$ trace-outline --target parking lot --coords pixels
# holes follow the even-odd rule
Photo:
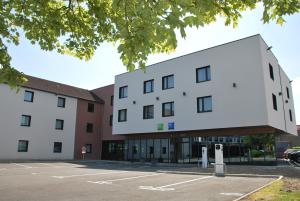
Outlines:
[[[92,162],[20,162],[0,163],[0,200],[10,201],[21,200],[33,200],[37,201],[50,200],[87,200],[124,201],[178,200],[202,200],[234,200],[274,180],[274,178],[258,177],[242,177],[236,176],[216,177],[211,174],[196,174],[180,172],[173,172],[178,167],[164,166],[156,166],[141,164],[122,164],[97,161]]]

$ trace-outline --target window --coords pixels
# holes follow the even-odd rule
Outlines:
[[[64,122],[64,120],[56,119],[55,129],[58,130],[63,130]]]
[[[111,96],[110,103],[111,106],[113,106],[114,98],[114,96]]]
[[[152,146],[148,147],[150,148],[149,152],[150,154],[154,154],[154,147]]]
[[[197,68],[196,71],[196,81],[197,83],[211,80],[211,75],[210,66],[206,66],[206,67]]]
[[[162,154],[167,154],[167,148],[166,147],[162,147]]]
[[[146,105],[148,106],[144,106],[143,109],[143,119],[153,119],[154,117],[154,105]]]
[[[88,112],[94,112],[94,104],[92,103],[88,103]]]
[[[21,118],[21,126],[28,126],[28,128],[31,124],[31,116],[29,115],[22,115]]]
[[[174,116],[174,102],[166,102],[168,103],[163,103],[162,106],[162,115],[163,117]]]
[[[58,98],[57,107],[60,107],[64,108],[65,106],[65,98],[59,97]]]
[[[91,123],[87,123],[86,128],[86,132],[88,133],[92,133],[93,131],[93,124]]]
[[[19,140],[18,143],[18,152],[28,152],[28,147],[29,141],[25,140]]]
[[[127,121],[127,109],[121,109],[123,110],[119,110],[118,113],[118,122],[123,122]]]
[[[276,95],[272,94],[273,105],[273,109],[277,111],[277,100]]]
[[[62,151],[62,142],[54,142],[54,146],[53,151],[55,153],[61,153]]]
[[[29,102],[33,102],[34,92],[30,91],[28,91],[26,90],[24,94],[24,101]]]
[[[110,115],[109,124],[111,127],[113,124],[113,115]]]
[[[153,80],[144,81],[144,95],[146,93],[150,93],[154,91],[154,80],[152,79]]]
[[[92,144],[87,144],[85,145],[86,149],[86,153],[92,153]]]
[[[287,98],[290,99],[289,89],[290,88],[286,87]]]
[[[269,67],[270,77],[274,82],[274,75],[273,68],[271,64],[269,64]]]
[[[212,98],[211,96],[208,96],[204,97],[198,97],[197,100],[197,111],[198,113],[207,112],[211,112],[212,110]]]
[[[164,76],[162,79],[162,88],[163,90],[167,89],[174,88],[174,75],[167,75],[169,76]]]
[[[291,123],[293,120],[292,112],[293,111],[289,110],[289,115]]]
[[[124,98],[128,97],[128,86],[122,86],[124,87],[120,87],[119,90],[119,98],[122,99],[120,98]]]

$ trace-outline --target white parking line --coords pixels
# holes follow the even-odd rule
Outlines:
[[[46,166],[56,168],[60,166],[58,166],[46,163],[36,163],[39,164]]]
[[[112,182],[116,181],[131,180],[141,178],[147,177],[156,176],[163,174],[164,173],[156,173],[152,174],[143,175],[139,176],[131,177],[116,179],[101,181],[88,181],[86,182],[97,184],[112,184]]]
[[[75,175],[59,176],[51,176],[54,178],[62,179],[66,178],[79,177],[90,176],[99,175],[112,174],[121,173],[125,173],[129,171],[117,171],[115,172],[109,172],[95,173],[87,174]]]
[[[12,164],[26,168],[34,168],[28,165],[25,165],[16,163],[12,163]]]
[[[147,190],[164,191],[171,191],[176,189],[173,188],[168,188],[170,187],[179,185],[192,182],[200,180],[209,179],[207,178],[211,178],[214,176],[206,176],[208,177],[203,177],[195,179],[179,182],[167,185],[157,187],[149,186],[140,186],[139,189]]]

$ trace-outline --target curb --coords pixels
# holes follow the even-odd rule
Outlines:
[[[260,178],[277,178],[282,176],[280,175],[267,175],[251,174],[227,174],[225,173],[224,177],[228,176],[233,177],[243,177]],[[210,175],[215,176],[215,173],[208,173],[194,172],[190,172],[176,171],[172,171],[158,170],[157,172],[161,173],[178,174],[183,174],[200,175],[206,175],[204,176]]]

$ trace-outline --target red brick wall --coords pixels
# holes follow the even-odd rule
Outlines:
[[[101,155],[101,136],[102,132],[101,128],[103,112],[103,104],[78,99],[77,106],[76,128],[75,135],[75,143],[74,158],[76,159],[80,159],[82,158],[81,149],[85,144],[92,144],[92,153],[86,154],[85,155],[85,159],[100,159]],[[91,133],[87,133],[86,130],[86,124],[88,123],[92,123],[93,125],[93,132]],[[94,112],[88,112],[88,103],[93,103],[94,105]]]
[[[111,85],[103,87],[93,90],[93,94],[94,93],[101,98],[105,102],[104,107],[102,125],[102,140],[124,140],[125,138],[124,136],[116,135],[112,135],[112,125],[111,127],[109,123],[110,115],[114,114],[113,113],[113,106],[111,106],[111,96],[113,96],[114,92],[114,85]],[[116,118],[118,117],[113,117]]]

